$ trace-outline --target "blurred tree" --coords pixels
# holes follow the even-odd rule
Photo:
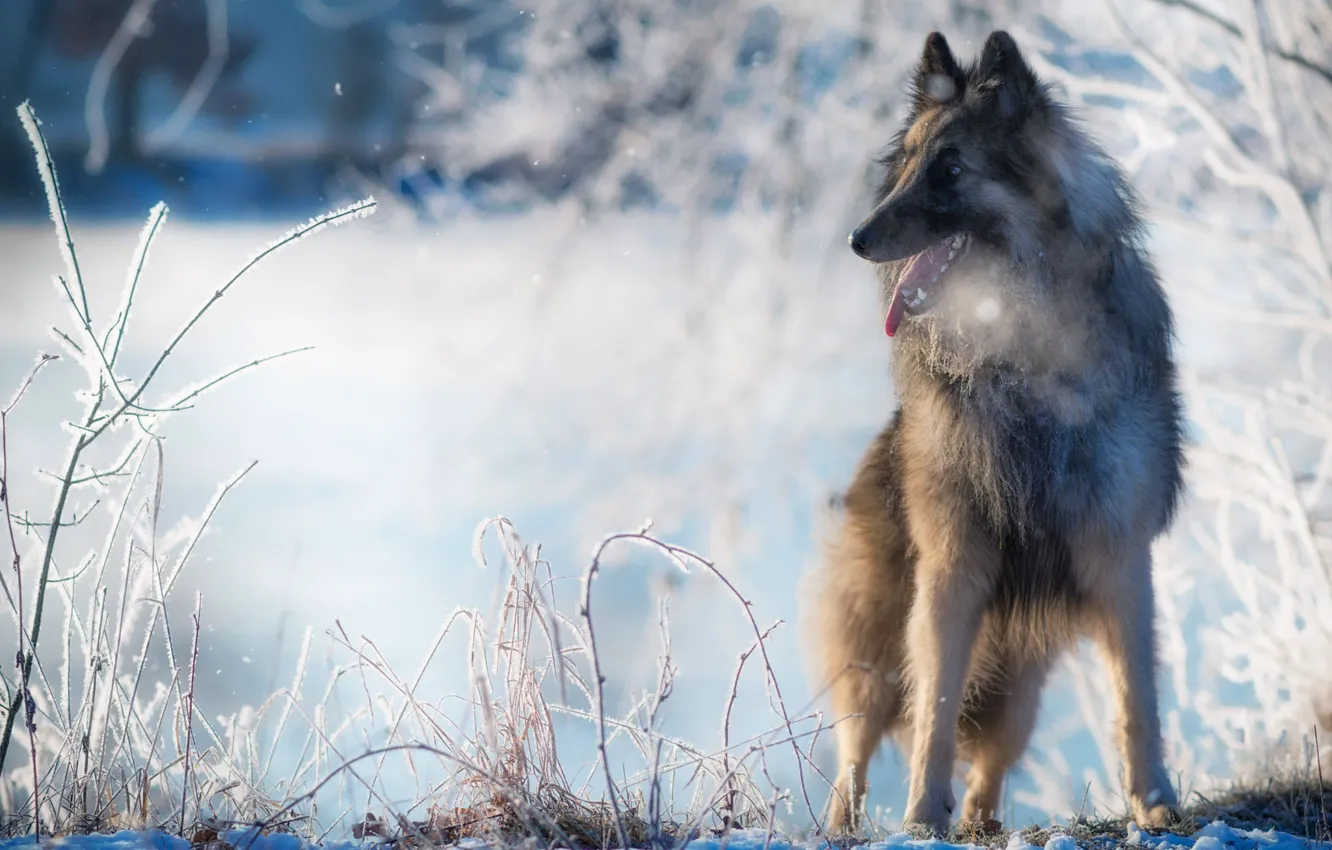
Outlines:
[[[215,49],[205,0],[51,0],[39,4],[31,16],[21,73],[27,75],[47,41],[58,55],[75,58],[104,55],[119,33],[128,28],[128,42],[112,70],[114,127],[108,157],[129,160],[140,156],[142,137],[140,103],[145,82],[155,73],[161,73],[180,91],[187,91],[198,81]],[[226,34],[225,57],[217,71],[216,82],[224,87],[204,99],[204,104],[222,115],[245,113],[249,100],[241,89],[225,87],[234,82],[257,46],[253,36]],[[135,15],[142,14],[142,25],[137,25]]]

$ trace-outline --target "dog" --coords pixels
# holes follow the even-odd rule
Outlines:
[[[867,764],[886,734],[898,739],[911,767],[905,824],[946,833],[956,804],[951,782],[958,754],[970,763],[961,815],[966,822],[993,821],[999,810],[1003,777],[1027,748],[1047,673],[1060,654],[1086,635],[1103,656],[1117,709],[1117,736],[1131,816],[1142,826],[1162,826],[1176,817],[1177,797],[1163,763],[1157,693],[1150,544],[1170,525],[1183,489],[1182,409],[1172,355],[1173,315],[1143,242],[1143,226],[1134,194],[1117,166],[1033,72],[1010,35],[998,30],[988,37],[977,60],[963,68],[940,33],[929,34],[914,79],[907,120],[882,162],[887,172],[872,212],[848,237],[853,252],[874,264],[884,291],[898,409],[867,451],[844,498],[840,521],[815,577],[812,667],[834,703],[839,768],[825,823],[829,833],[856,830],[862,808]]]

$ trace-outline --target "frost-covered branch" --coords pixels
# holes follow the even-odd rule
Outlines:
[[[374,211],[373,198],[310,221],[261,250],[215,291],[136,382],[116,374],[130,337],[128,329],[148,255],[166,217],[165,205],[155,205],[142,232],[114,314],[103,322],[74,245],[68,216],[42,128],[29,104],[23,103],[17,113],[33,147],[65,268],[57,291],[79,327],[80,340],[55,330],[56,340],[84,370],[88,384],[78,396],[84,408],[65,428],[72,436],[63,469],[48,474],[55,491],[49,520],[38,521],[14,504],[15,480],[7,455],[0,476],[0,489],[16,568],[30,550],[38,566],[25,589],[20,573],[15,589],[4,583],[18,637],[18,669],[14,682],[5,677],[5,720],[0,736],[0,771],[6,766],[15,724],[21,717],[28,732],[34,829],[96,814],[126,788],[112,792],[113,776],[142,776],[144,787],[128,793],[146,808],[150,796],[160,802],[206,788],[205,774],[234,774],[215,725],[193,707],[193,677],[187,683],[174,659],[167,607],[169,594],[222,499],[245,472],[223,485],[202,516],[164,534],[157,527],[162,495],[162,450],[156,429],[172,414],[193,406],[206,391],[240,372],[292,352],[257,359],[173,395],[175,402],[155,409],[141,402],[163,363],[216,302],[264,258],[307,235]],[[77,491],[89,488],[108,492],[112,513],[102,550],[67,558],[62,530],[89,520],[103,501],[99,497],[88,507],[72,504]],[[163,745],[162,732],[173,698],[183,726],[200,729],[210,743],[194,756],[187,752],[193,731],[175,742],[187,751],[173,759]],[[173,682],[145,696],[139,689],[156,646],[166,651]],[[52,590],[64,605],[64,633],[56,643],[41,640]],[[142,473],[150,444],[156,450],[157,484],[145,494]],[[41,657],[59,649],[58,672],[50,677]],[[118,448],[110,445],[125,422],[137,428]],[[104,447],[111,449],[111,464],[93,460]],[[110,572],[118,550],[121,575],[117,583]],[[10,773],[0,793],[7,796],[15,775]],[[81,668],[82,694],[76,693],[76,667]],[[31,376],[14,396],[15,404],[32,381]],[[11,408],[0,411],[0,432]],[[43,356],[34,373],[55,358]],[[183,783],[178,793],[168,786],[173,780]],[[87,597],[90,608],[80,612],[80,600]],[[109,598],[118,583],[118,604]]]

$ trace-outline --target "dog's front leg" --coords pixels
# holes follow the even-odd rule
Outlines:
[[[1117,737],[1122,759],[1132,818],[1145,827],[1164,827],[1177,819],[1177,797],[1163,762],[1157,691],[1150,546],[1149,541],[1113,542],[1095,535],[1082,543],[1078,565],[1081,578],[1088,591],[1094,638],[1102,651],[1118,711]]]
[[[910,787],[905,815],[906,824],[926,827],[937,833],[946,833],[956,801],[951,782],[956,756],[956,733],[967,674],[985,606],[988,601],[998,565],[998,554],[976,525],[954,515],[953,520],[934,528],[920,539],[916,587],[907,635],[907,660],[913,692],[911,700],[912,746]]]

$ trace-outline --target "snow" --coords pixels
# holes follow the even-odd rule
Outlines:
[[[502,513],[566,576],[579,575],[594,541],[654,518],[657,534],[713,557],[751,600],[759,620],[798,621],[798,581],[812,554],[821,502],[845,482],[860,451],[891,409],[888,357],[872,275],[846,251],[826,252],[841,226],[833,219],[782,257],[772,255],[765,220],[711,220],[702,245],[690,246],[686,222],[643,214],[612,216],[586,225],[560,208],[511,219],[459,221],[436,233],[366,221],[280,252],[249,272],[167,364],[163,388],[177,387],[258,354],[311,343],[316,349],[252,371],[170,422],[164,528],[186,531],[221,483],[254,458],[260,463],[222,507],[192,566],[182,573],[181,600],[203,590],[206,620],[220,629],[201,645],[200,706],[216,718],[262,702],[272,681],[291,682],[303,626],[323,632],[337,617],[351,635],[367,635],[402,670],[415,666],[439,618],[455,605],[485,605],[499,572],[476,567],[474,531],[480,519]],[[670,592],[676,658],[685,672],[666,715],[667,732],[698,743],[713,742],[738,655],[752,640],[708,578],[672,576],[657,562],[619,551],[601,583],[609,701],[617,707],[636,697],[656,655],[655,593]],[[121,360],[134,375],[244,258],[284,229],[167,224],[154,241]],[[1083,666],[1048,690],[1035,748],[1014,781],[1014,804],[1022,822],[1078,809],[1090,774],[1108,777],[1092,788],[1091,803],[1113,805],[1115,758],[1095,682],[1076,678]],[[17,263],[20,284],[0,294],[0,380],[11,363],[26,368],[61,312],[43,278],[62,261],[48,226],[0,230],[0,253]],[[80,227],[74,232],[95,312],[114,310],[141,226]],[[67,387],[52,367],[15,417],[10,445],[31,468],[55,466],[64,437],[45,426],[68,411]],[[1190,368],[1232,373],[1253,361],[1252,350],[1222,345],[1217,323],[1181,308],[1182,351]],[[1168,281],[1218,274],[1236,254],[1167,229],[1155,241]],[[1211,559],[1187,552],[1163,571],[1163,602],[1178,598],[1187,627],[1165,633],[1191,653],[1214,616],[1195,615],[1188,570]],[[1206,776],[1208,747],[1225,752],[1220,723],[1190,730],[1167,726],[1173,763]],[[772,637],[776,672],[796,705],[808,700],[794,628],[784,625]],[[736,716],[736,738],[770,727],[762,681],[745,679]],[[878,804],[900,811],[903,766],[888,749],[870,768]],[[465,666],[442,661],[423,686],[432,695],[466,692]],[[1215,689],[1189,674],[1165,700]],[[87,529],[69,529],[70,551],[99,548]],[[792,782],[793,768],[773,755],[778,781]]]
[[[1331,843],[1315,841],[1274,830],[1247,830],[1235,828],[1219,821],[1214,821],[1191,836],[1184,837],[1168,833],[1160,836],[1153,836],[1136,829],[1131,830],[1130,842],[1138,846],[1161,848],[1190,847],[1196,850],[1221,850],[1226,847],[1238,850],[1258,850],[1264,848],[1329,847]]]
[[[1332,847],[1332,843],[1315,841],[1273,830],[1247,830],[1235,828],[1217,821],[1186,837],[1170,833],[1154,836],[1142,832],[1130,823],[1128,845],[1149,848],[1191,848],[1195,850],[1312,850]],[[126,830],[112,834],[43,838],[42,846],[63,848],[67,850],[134,850],[139,847],[160,850],[189,850],[190,842],[155,830],[138,832]],[[795,843],[774,838],[763,830],[735,830],[724,838],[703,838],[690,841],[682,850],[829,850],[830,844],[809,842]],[[314,846],[329,850],[359,850],[377,845],[370,841],[329,841],[316,845],[289,834],[258,835],[251,829],[237,829],[220,836],[236,850],[301,850]],[[913,838],[906,833],[896,833],[883,839],[852,846],[845,850],[885,850],[889,848],[910,848],[916,850],[976,849],[976,844],[955,844],[940,840]],[[1070,835],[1057,834],[1048,838],[1044,846],[1048,850],[1077,850],[1078,844]],[[1036,847],[1015,831],[1009,839],[1005,850],[1032,850]],[[0,841],[0,850],[13,850],[33,846],[32,836]],[[486,846],[478,840],[465,840],[457,846],[471,850]],[[1102,841],[1084,842],[1084,846],[1106,846]]]
[[[70,850],[136,850],[141,847],[156,850],[187,850],[192,846],[188,840],[157,830],[138,831],[123,830],[109,834],[76,835],[56,837],[43,837],[39,846],[66,848]],[[259,835],[252,829],[236,829],[219,836],[237,850],[300,850],[311,847],[311,843],[291,834]],[[330,841],[317,845],[325,850],[356,850],[370,845],[362,841]],[[0,842],[0,849],[7,850],[35,846],[32,835]]]
[[[452,220],[438,230],[384,227],[393,200],[372,220],[268,257],[233,288],[164,368],[163,383],[175,388],[270,351],[316,346],[217,389],[167,430],[164,541],[190,539],[219,482],[257,457],[260,464],[219,511],[177,595],[203,590],[209,624],[199,663],[201,705],[214,718],[244,717],[307,660],[308,632],[297,662],[284,635],[338,623],[403,667],[420,657],[423,638],[453,606],[480,606],[500,573],[472,536],[477,520],[502,513],[542,549],[568,588],[595,540],[655,518],[659,535],[713,557],[751,600],[757,619],[797,621],[800,575],[813,559],[821,504],[846,481],[858,455],[894,405],[875,289],[869,269],[844,250],[851,213],[863,210],[864,126],[838,121],[835,107],[810,116],[805,146],[818,154],[818,181],[829,187],[793,228],[758,209],[718,217],[612,213],[588,218],[572,203],[511,218]],[[1297,686],[1325,681],[1315,668],[1326,641],[1309,612],[1332,611],[1304,579],[1317,545],[1287,515],[1243,517],[1185,515],[1157,554],[1166,737],[1181,783],[1198,788],[1235,774],[1237,759],[1263,736],[1308,730],[1316,696]],[[663,731],[705,745],[713,743],[737,655],[753,638],[707,577],[681,577],[642,553],[617,550],[598,586],[611,710],[634,701],[655,664],[657,596],[671,596],[675,657],[684,672]],[[72,227],[95,316],[113,309],[127,254],[134,270],[161,224],[141,280],[132,270],[121,292],[140,292],[118,370],[136,376],[239,262],[282,230],[166,224],[158,207],[138,236],[128,227]],[[1152,245],[1175,303],[1186,376],[1223,376],[1228,388],[1276,383],[1274,331],[1218,321],[1249,313],[1262,292],[1247,279],[1262,258],[1225,238],[1167,225],[1153,231]],[[1047,692],[1035,743],[1010,786],[1015,822],[1072,811],[1085,796],[1096,810],[1115,806],[1116,764],[1103,677],[1079,658],[1065,667]],[[10,364],[29,364],[52,322],[68,324],[50,287],[33,286],[73,260],[48,226],[0,228],[0,256],[13,259],[16,284],[0,292],[0,381],[13,384]],[[13,422],[14,456],[31,471],[52,466],[62,435],[51,424],[68,415],[67,369],[51,368]],[[489,117],[509,132],[474,132],[489,147],[570,112],[553,98],[534,111],[515,100]],[[793,627],[773,636],[774,671],[795,704],[808,699]],[[1203,441],[1287,485],[1287,457],[1272,455],[1270,434],[1237,446]],[[736,738],[770,727],[763,681],[741,682]],[[903,765],[887,752],[869,771],[876,805],[892,810],[902,800]],[[1253,485],[1233,464],[1193,465],[1190,482],[1206,497]],[[452,644],[421,688],[433,697],[466,690],[466,670]],[[1203,847],[1283,839],[1218,829],[1185,841]],[[762,122],[745,121],[717,136],[754,138],[747,151],[768,154]],[[75,527],[61,537],[71,553],[97,548],[92,531]],[[14,490],[26,505],[41,502],[42,487],[24,479]],[[794,764],[774,755],[776,783],[793,785]],[[833,745],[827,735],[813,757],[828,767]],[[1250,544],[1260,537],[1275,541],[1275,559]],[[563,752],[588,753],[574,730]],[[755,837],[737,834],[726,846],[753,846]],[[1133,832],[1139,844],[1176,844]],[[1207,302],[1222,302],[1236,313],[1216,315]],[[899,834],[881,845],[918,844]],[[80,492],[79,516],[94,497]]]

